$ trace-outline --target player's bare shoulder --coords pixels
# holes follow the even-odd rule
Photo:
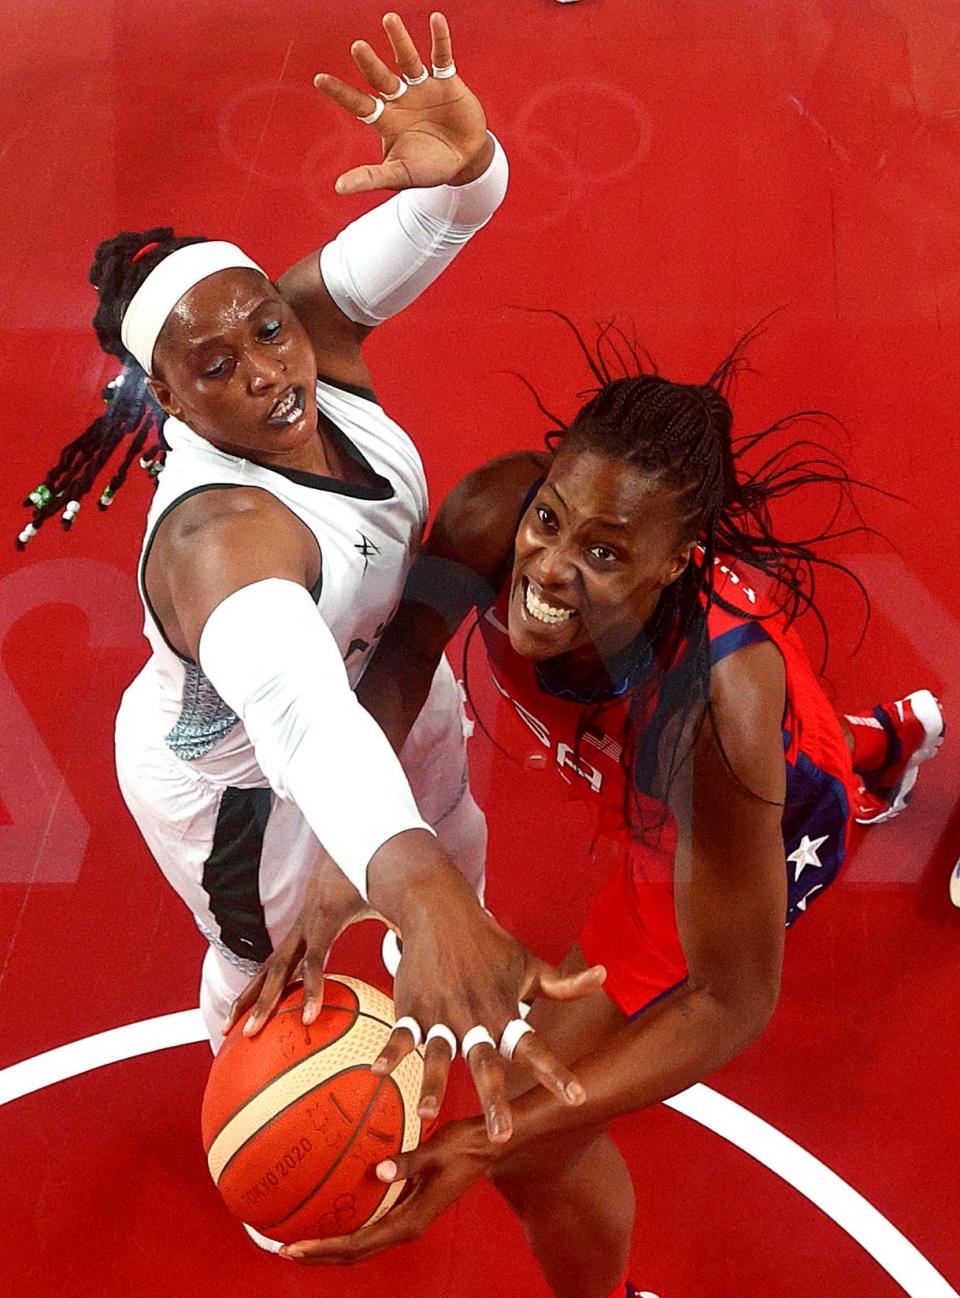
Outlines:
[[[288,512],[283,504],[269,492],[254,486],[217,487],[196,491],[178,502],[163,518],[156,530],[154,545],[174,551],[180,551],[202,537],[210,538],[225,529],[229,531],[232,524],[260,521],[281,521]]]
[[[199,635],[211,610],[236,589],[270,577],[280,577],[310,587],[320,574],[321,555],[308,530],[284,504],[262,488],[238,487],[197,492],[177,505],[158,525],[144,569],[144,583],[154,614],[171,644],[180,652],[196,659]]]
[[[524,502],[534,484],[548,473],[551,457],[548,452],[520,451],[496,457],[467,474],[452,491],[440,507],[424,552],[463,564],[485,578],[498,570],[510,555]]]
[[[269,492],[259,487],[231,487],[196,492],[176,505],[158,524],[151,547],[147,571],[148,582],[165,584],[164,575],[179,574],[182,578],[198,569],[220,564],[227,555],[232,563],[245,554],[256,555],[265,550],[275,553],[307,551],[303,527],[286,506]]]

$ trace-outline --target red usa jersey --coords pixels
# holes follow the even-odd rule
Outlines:
[[[672,915],[672,871],[677,839],[676,821],[662,805],[634,790],[625,752],[628,746],[628,699],[625,693],[599,705],[557,695],[542,686],[533,662],[520,657],[510,646],[506,625],[509,585],[479,620],[494,682],[516,718],[506,731],[505,746],[523,757],[531,752],[531,735],[571,797],[590,801],[596,806],[598,838],[627,869],[633,889],[660,900],[644,903],[644,942],[660,950],[663,968],[684,977],[685,967]],[[707,616],[711,666],[739,649],[765,639],[777,645],[785,665],[786,703],[782,724],[787,791],[782,823],[789,897],[786,921],[788,925],[837,874],[845,855],[855,783],[849,752],[837,719],[810,666],[801,643],[775,605],[752,582],[768,578],[717,559],[715,595]],[[627,808],[637,806],[643,833],[631,832]],[[584,710],[589,707],[591,724],[583,731]]]

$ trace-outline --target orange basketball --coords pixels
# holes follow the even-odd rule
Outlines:
[[[244,1037],[238,1023],[215,1057],[203,1100],[201,1132],[211,1174],[231,1212],[268,1237],[285,1243],[350,1233],[382,1216],[401,1194],[402,1184],[387,1186],[376,1178],[374,1168],[379,1161],[418,1146],[421,1124],[416,1112],[423,1067],[420,1051],[408,1055],[390,1077],[377,1077],[369,1071],[391,1034],[395,1009],[389,997],[357,979],[326,975],[323,1008],[313,1025],[302,1025],[303,984],[290,987],[273,1016],[255,1038]]]

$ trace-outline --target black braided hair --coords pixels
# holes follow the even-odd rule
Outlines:
[[[64,529],[70,528],[81,502],[125,438],[131,437],[124,456],[98,498],[99,507],[106,510],[125,480],[129,469],[136,458],[154,477],[159,472],[163,457],[162,427],[166,417],[149,390],[147,374],[123,345],[119,328],[130,301],[151,271],[167,256],[177,249],[206,240],[199,236],[175,237],[171,227],[156,227],[143,232],[123,232],[98,244],[88,278],[99,294],[99,304],[92,322],[102,351],[121,360],[122,369],[105,387],[102,395],[108,409],[63,449],[58,460],[48,471],[42,483],[22,503],[33,512],[30,520],[16,543],[21,551],[49,517],[61,510]]]
[[[814,410],[795,413],[754,434],[734,438],[729,396],[737,374],[746,370],[745,349],[766,322],[749,331],[703,383],[680,384],[661,376],[649,355],[612,322],[599,327],[592,347],[568,316],[549,310],[571,330],[597,384],[578,395],[590,397],[569,424],[550,412],[528,380],[517,374],[553,427],[544,440],[552,452],[594,451],[631,466],[675,494],[681,546],[695,541],[700,550],[678,579],[663,591],[653,618],[632,646],[627,674],[630,714],[628,763],[633,793],[649,793],[664,805],[673,780],[708,716],[716,733],[709,695],[710,658],[707,613],[714,602],[736,615],[749,617],[715,593],[716,567],[726,559],[747,565],[767,578],[764,592],[789,625],[800,613],[812,612],[823,636],[823,670],[829,646],[826,624],[815,602],[817,567],[840,571],[854,583],[864,604],[863,639],[870,616],[870,599],[861,580],[843,564],[818,552],[823,543],[857,533],[877,534],[863,520],[851,491],[856,487],[879,490],[850,476],[834,449],[813,437],[794,438],[778,450],[768,450],[771,441],[803,421],[841,426],[831,415]],[[770,510],[771,502],[809,485],[836,493],[828,524],[815,535],[790,540],[776,533]],[[580,724],[580,738],[615,699],[586,706]],[[845,505],[854,513],[851,526],[836,525]],[[765,458],[753,468],[747,465],[759,450]]]

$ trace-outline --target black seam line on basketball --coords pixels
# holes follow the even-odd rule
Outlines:
[[[343,1106],[337,1098],[335,1093],[332,1090],[328,1098],[345,1122],[352,1123],[352,1117]]]
[[[268,1088],[299,1066],[310,1056],[306,1055],[267,1080],[222,1122],[211,1142],[211,1147],[233,1120]],[[341,1040],[353,1027],[359,1017],[364,1017],[392,1030],[392,1025],[377,1017],[362,1010],[352,1010],[342,1006],[325,1005],[323,1009],[350,1015],[350,1021],[338,1035],[325,1042],[310,1052],[311,1055]],[[221,1170],[221,1179],[232,1160],[243,1146],[241,1144]]]
[[[258,1129],[250,1134],[233,1152],[224,1164],[216,1184],[220,1186],[228,1172],[229,1167],[241,1152],[254,1140],[265,1131],[290,1108],[309,1096],[329,1082],[330,1078],[326,1077],[315,1085],[306,1090],[299,1093],[281,1108],[276,1110]],[[344,1073],[361,1070],[369,1071],[370,1065],[360,1064],[343,1069],[337,1076],[343,1075]],[[281,1074],[277,1074],[278,1078],[292,1070],[288,1069]],[[227,1128],[225,1124],[221,1131]],[[252,1095],[251,1100],[257,1097]],[[365,1114],[360,1118],[361,1122]],[[257,1096],[262,1092],[258,1091]]]
[[[393,1031],[395,1025],[372,1014],[365,1010],[360,1010],[359,1014]],[[303,1006],[287,1006],[273,1011],[275,1016],[295,1013],[302,1014]],[[342,1006],[323,1005],[322,1009],[353,1013],[355,1011],[348,1011]]]
[[[388,1075],[380,1079],[368,1104],[357,1120],[351,1137],[321,1179],[302,1201],[281,1218],[260,1229],[267,1231],[276,1229],[304,1208],[333,1174],[349,1152],[363,1126],[366,1119],[375,1105],[387,1083],[391,1084],[399,1096],[402,1108],[405,1110],[402,1093],[394,1078]],[[342,1071],[338,1076],[343,1076],[354,1071],[367,1070],[367,1065],[358,1065]],[[387,1191],[390,1187],[385,1185],[381,1199]],[[330,1080],[324,1079],[315,1090]]]
[[[227,1127],[252,1101],[256,1099],[270,1086],[303,1063],[309,1055],[298,1060],[270,1078],[254,1092],[245,1099],[220,1125],[211,1143],[211,1149],[214,1142]],[[362,1013],[359,1009],[353,1010],[345,1006],[324,1006],[325,1010],[335,1011],[349,1015],[351,1019],[342,1030],[318,1049],[324,1048],[335,1043],[351,1030]]]

